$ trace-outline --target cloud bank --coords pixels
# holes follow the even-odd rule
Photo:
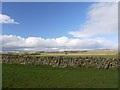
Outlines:
[[[80,29],[77,31],[72,31],[68,32],[69,34],[74,36],[75,37],[82,37],[80,38],[92,37],[100,35],[107,35],[114,34],[116,33],[117,35],[118,29],[118,3],[116,2],[112,3],[114,2],[110,3],[111,2],[107,3],[109,2],[105,3],[98,3],[92,4],[89,8],[89,12],[87,13],[88,17],[87,16],[87,21],[85,21],[85,23],[81,25]]]
[[[14,22],[16,21],[9,16],[7,15],[0,14],[0,23],[5,24],[19,24],[18,22]]]
[[[46,39],[39,37],[33,37],[23,38],[19,36],[11,35],[1,35],[0,38],[2,41],[2,47],[3,51],[8,51],[6,50],[13,51],[38,51],[42,50],[47,51],[57,51],[72,50],[76,50],[93,49],[101,49],[106,48],[115,49],[117,48],[117,44],[112,43],[111,41],[104,38],[88,39],[71,39],[64,36],[62,37],[51,39]]]

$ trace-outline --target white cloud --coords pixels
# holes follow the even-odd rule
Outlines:
[[[103,38],[87,39],[71,39],[64,36],[59,38],[50,39],[46,39],[38,37],[33,37],[23,38],[19,36],[11,35],[1,35],[0,38],[2,41],[2,47],[3,51],[15,51],[13,50],[22,51],[20,50],[25,51],[37,51],[41,50],[50,51],[55,51],[70,50],[75,50],[90,49],[101,49],[106,48],[113,49],[117,49],[117,44],[113,43],[109,40]]]
[[[75,37],[83,37],[81,38],[89,37],[93,37],[99,35],[104,35],[117,34],[118,30],[118,3],[116,2],[112,3],[114,2],[109,3],[111,2],[107,3],[109,2],[105,3],[101,2],[102,3],[97,3],[93,4],[89,7],[88,18],[87,16],[87,21],[85,21],[85,23],[81,25],[80,30],[76,31],[70,31],[69,34],[73,35]]]
[[[18,22],[14,22],[16,21],[9,16],[7,15],[0,14],[0,23],[7,24],[19,24]]]

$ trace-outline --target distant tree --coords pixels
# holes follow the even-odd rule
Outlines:
[[[64,52],[67,56],[68,52],[68,51],[64,51]]]
[[[39,53],[44,53],[46,51],[39,51]]]

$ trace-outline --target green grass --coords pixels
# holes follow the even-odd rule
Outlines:
[[[12,88],[117,88],[118,86],[118,74],[117,69],[104,69],[86,68],[55,68],[48,66],[43,66],[25,65],[19,65],[3,64],[3,68],[2,66],[3,72],[3,88],[7,88],[5,87]]]

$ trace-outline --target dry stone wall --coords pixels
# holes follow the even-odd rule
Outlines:
[[[114,58],[109,59],[105,58],[97,57],[88,57],[72,56],[42,56],[38,57],[27,55],[11,55],[5,54],[3,55],[2,56],[2,63],[13,64],[25,64],[40,65],[49,65],[55,67],[63,67],[61,68],[68,67],[75,67],[73,68],[80,67],[87,67],[91,68],[89,67],[102,68],[107,69],[112,68],[116,68],[117,66],[118,60]]]

